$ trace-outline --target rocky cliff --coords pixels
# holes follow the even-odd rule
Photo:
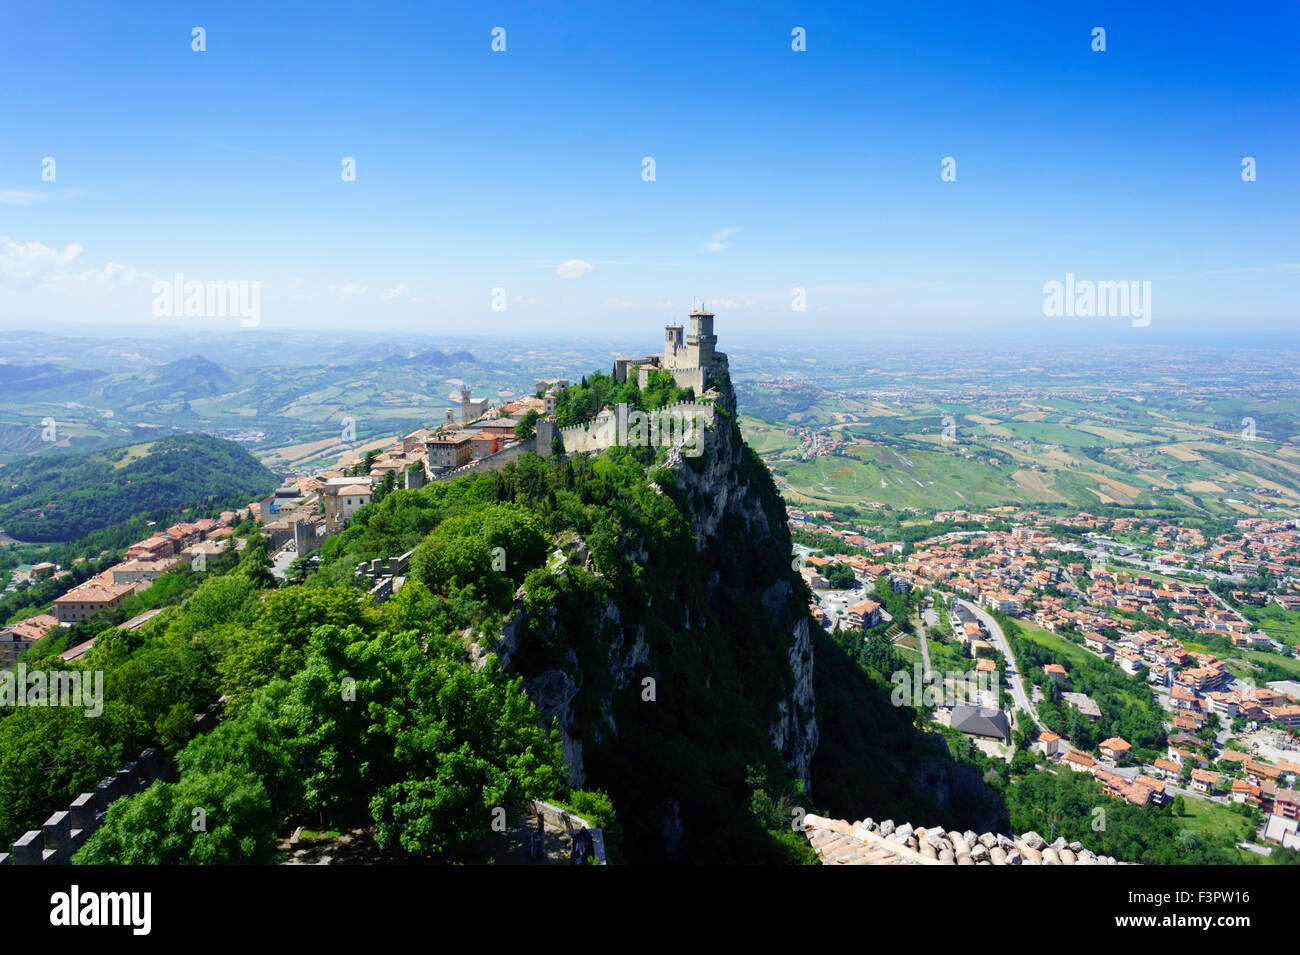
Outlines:
[[[808,593],[790,565],[790,541],[783,504],[764,466],[744,443],[736,424],[734,395],[726,375],[702,400],[715,403],[714,424],[706,431],[701,455],[685,458],[677,448],[640,451],[645,490],[634,513],[648,515],[644,523],[621,520],[614,529],[629,571],[602,569],[593,543],[570,531],[559,535],[545,582],[530,585],[557,595],[543,607],[524,585],[494,651],[507,672],[523,676],[525,688],[546,719],[558,724],[573,785],[609,790],[629,828],[629,849],[651,858],[712,858],[724,814],[747,814],[747,784],[756,766],[811,787],[810,767],[819,739],[813,688],[813,646],[806,609]],[[631,456],[624,448],[608,454]],[[744,856],[730,847],[727,857]]]

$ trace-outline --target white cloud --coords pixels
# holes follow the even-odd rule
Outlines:
[[[79,273],[76,277],[79,281],[90,283],[99,288],[133,284],[139,281],[153,281],[156,277],[149,273],[143,273],[120,264],[108,263],[101,269]]]
[[[580,259],[570,259],[560,264],[556,270],[556,275],[563,278],[572,279],[578,279],[594,269],[594,265],[590,262]]]
[[[383,293],[382,299],[388,301],[406,298],[410,298],[411,294],[409,287],[403,284],[401,284]]]
[[[724,250],[727,246],[727,239],[741,231],[741,227],[737,226],[723,228],[714,233],[709,241],[703,244],[702,251],[711,252],[718,252]]]
[[[330,283],[328,289],[331,294],[341,297],[348,297],[366,294],[368,288],[364,286],[359,286],[349,281],[340,287]]]
[[[70,243],[61,251],[35,240],[25,243],[15,241],[6,236],[0,236],[0,285],[12,288],[30,288],[73,280],[78,277],[68,267],[85,251],[80,244]]]

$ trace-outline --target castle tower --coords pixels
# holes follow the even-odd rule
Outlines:
[[[706,369],[713,364],[715,347],[717,339],[713,331],[714,314],[701,307],[690,313],[690,334],[686,340],[687,357],[691,366]]]
[[[664,367],[668,368],[677,367],[684,360],[683,326],[676,323],[665,325]]]

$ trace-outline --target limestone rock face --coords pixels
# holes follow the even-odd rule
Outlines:
[[[779,494],[757,458],[745,448],[735,417],[735,397],[724,367],[714,389],[696,399],[711,410],[712,423],[704,430],[699,456],[685,456],[674,447],[646,475],[652,491],[674,499],[701,558],[691,580],[672,581],[681,594],[671,615],[656,610],[648,633],[643,607],[619,606],[616,588],[601,589],[590,610],[601,655],[593,656],[590,637],[584,650],[572,653],[573,641],[553,614],[529,619],[527,594],[522,586],[497,638],[465,639],[468,655],[480,667],[493,652],[505,673],[523,677],[524,688],[546,721],[556,720],[573,787],[610,785],[589,775],[597,765],[583,747],[605,747],[626,734],[627,727],[616,724],[636,717],[626,706],[649,673],[659,682],[670,640],[685,639],[707,647],[709,638],[728,635],[736,605],[755,610],[777,673],[760,675],[767,692],[754,702],[758,723],[789,770],[812,795],[811,764],[819,742],[814,691],[814,642],[803,595],[789,562],[789,538]],[[682,816],[671,780],[664,780],[655,795],[664,801],[643,807],[671,851],[694,838]],[[592,557],[592,543],[573,530],[558,535],[547,568],[560,577],[579,567],[601,580]],[[622,543],[628,560],[644,565],[650,558],[647,541],[630,534]],[[723,674],[706,654],[696,669],[701,684],[690,691],[707,692],[711,681]],[[733,556],[738,551],[760,557],[738,577]],[[538,645],[554,648],[540,668]],[[725,651],[735,656],[749,651],[727,645]],[[672,638],[664,637],[664,621],[671,621]],[[666,577],[654,577],[661,588]]]

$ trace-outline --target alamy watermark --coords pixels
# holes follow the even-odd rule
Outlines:
[[[920,663],[916,663],[912,671],[898,670],[891,675],[890,682],[895,685],[891,695],[891,703],[897,707],[905,706],[954,707],[959,705],[994,706],[997,699],[998,681],[995,674],[977,672],[948,672],[930,671],[924,674]]]
[[[103,671],[58,670],[54,671],[28,670],[24,662],[19,661],[14,670],[0,672],[0,706],[7,707],[57,706],[83,708],[87,717],[99,717],[103,711]]]
[[[668,409],[648,413],[638,410],[629,410],[628,404],[620,403],[616,407],[616,414],[602,423],[600,434],[612,444],[619,446],[665,447],[680,446],[683,456],[698,457],[703,453],[704,430],[700,425],[697,414]]]
[[[175,273],[173,281],[161,280],[152,285],[153,296],[152,313],[155,317],[204,317],[211,318],[240,317],[242,327],[258,327],[260,323],[260,281],[186,281],[182,273]]]
[[[1151,319],[1151,281],[1076,281],[1073,272],[1066,274],[1064,283],[1054,280],[1045,283],[1042,290],[1044,294],[1043,313],[1046,317],[1131,317],[1133,327],[1149,326]]]

